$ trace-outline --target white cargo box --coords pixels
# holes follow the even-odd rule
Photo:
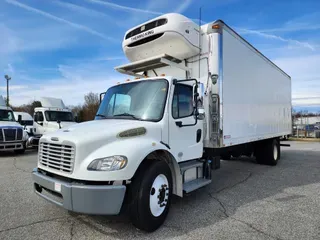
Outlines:
[[[62,99],[55,98],[49,97],[43,97],[41,98],[40,99],[40,100],[42,107],[52,108],[56,108],[65,109],[66,107]]]

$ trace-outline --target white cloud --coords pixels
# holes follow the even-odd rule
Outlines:
[[[181,13],[183,12],[191,5],[192,1],[193,0],[183,0],[181,4],[177,6],[177,7],[174,11],[174,12]]]
[[[147,13],[148,14],[161,15],[165,13],[155,11],[138,8],[135,8],[122,5],[109,2],[105,1],[95,0],[87,0],[87,1],[98,4],[102,5],[115,9],[117,9],[129,12]]]
[[[91,9],[78,5],[71,3],[58,0],[52,2],[55,3],[55,4],[73,11],[77,12],[81,14],[87,15],[87,16],[95,18],[96,17],[102,17],[112,19],[109,15],[102,12]]]
[[[16,106],[29,103],[31,101],[36,100],[44,96],[62,98],[67,105],[75,105],[83,103],[84,99],[84,95],[91,91],[95,93],[105,92],[109,86],[116,84],[119,81],[123,81],[127,78],[105,68],[105,63],[95,61],[90,63],[77,63],[73,65],[59,65],[57,70],[55,71],[60,72],[60,77],[45,80],[33,78],[30,76],[21,76],[23,82],[28,82],[28,84],[16,85],[10,86],[10,99],[12,104]],[[0,87],[0,95],[6,95],[6,87]]]
[[[10,82],[9,85],[9,89],[10,91],[15,90],[27,89],[28,87],[25,85],[10,85]],[[6,90],[6,86],[4,87],[5,86],[0,86],[0,91],[1,91],[5,92]]]
[[[241,28],[234,28],[241,34],[245,35],[247,34],[256,35],[264,38],[277,40],[283,42],[294,44],[307,48],[313,51],[315,51],[317,46],[313,45],[308,42],[300,41],[294,39],[286,38],[272,34],[268,34],[257,30],[253,30]]]
[[[300,106],[315,105],[320,106],[320,70],[319,65],[320,59],[320,55],[306,55],[302,56],[299,56],[287,58],[279,58],[274,60],[275,63],[292,77],[292,102],[294,106]]]
[[[6,0],[7,3],[11,4],[24,9],[31,12],[35,13],[59,22],[63,23],[80,30],[87,32],[91,34],[99,37],[103,39],[108,40],[114,41],[115,39],[112,38],[105,35],[86,26],[72,22],[56,16],[52,14],[46,12],[29,6],[25,4],[23,4],[14,0]]]

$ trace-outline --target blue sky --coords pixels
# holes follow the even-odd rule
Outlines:
[[[193,19],[198,19],[199,7],[202,6],[202,21],[207,22],[222,19],[229,25],[237,30],[242,36],[283,69],[292,77],[293,104],[299,108],[320,109],[320,0],[283,0],[279,1],[265,0],[155,0],[140,1],[118,0],[45,0],[0,0],[0,30],[1,34],[0,43],[0,68],[2,75],[9,74],[12,78],[10,91],[11,103],[15,105],[26,103],[42,96],[62,97],[67,105],[74,105],[83,102],[83,95],[90,91],[99,93],[105,90],[111,85],[128,78],[116,72],[113,67],[127,62],[121,47],[122,39],[126,30],[134,26],[159,15],[170,12],[179,12]],[[5,80],[0,85],[0,94],[6,95]]]

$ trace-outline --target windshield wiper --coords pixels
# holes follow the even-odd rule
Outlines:
[[[102,114],[97,114],[96,116],[106,118],[108,117]]]
[[[120,114],[112,115],[114,116],[127,116],[131,117],[136,120],[141,120],[141,119],[132,114],[128,113],[124,113]]]

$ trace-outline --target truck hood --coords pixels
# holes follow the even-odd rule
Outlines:
[[[46,129],[45,130],[46,134],[48,132],[53,132],[59,129],[59,124],[56,122],[47,122],[45,126]],[[76,124],[76,122],[61,122],[60,124],[61,128],[65,128],[70,126]]]
[[[22,127],[19,123],[12,121],[0,121],[0,128],[7,127],[7,126],[11,127],[14,126],[18,127]]]
[[[159,124],[152,122],[132,120],[112,119],[105,119],[101,120],[94,120],[77,124],[57,130],[54,132],[45,134],[42,138],[45,141],[63,144],[65,142],[69,142],[73,144],[78,148],[85,148],[86,151],[89,152],[100,147],[105,145],[109,143],[120,139],[116,136],[121,132],[135,128],[143,127],[147,130],[145,136],[155,139],[155,138],[161,141],[161,127]]]

